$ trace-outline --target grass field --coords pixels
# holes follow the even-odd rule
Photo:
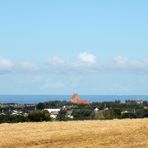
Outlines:
[[[5,148],[14,148],[16,147],[21,148],[30,147],[37,148],[35,147],[64,148],[90,148],[88,147],[97,148],[135,148],[148,148],[148,119],[136,119],[132,120],[128,119],[127,120],[95,121],[85,121],[53,122],[31,123],[4,124],[0,124],[0,147]]]

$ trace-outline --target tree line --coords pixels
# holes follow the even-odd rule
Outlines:
[[[132,101],[133,102],[128,101],[124,103],[121,102],[117,100],[118,101],[110,102],[92,102],[91,104],[87,105],[77,105],[67,101],[57,101],[41,102],[37,104],[36,105],[37,110],[34,111],[26,115],[0,115],[0,123],[5,123],[5,122],[9,123],[26,122],[36,122],[49,121],[53,121],[53,120],[50,116],[50,113],[47,111],[43,109],[47,108],[59,108],[61,109],[57,116],[56,120],[55,118],[54,120],[60,121],[79,120],[99,120],[114,119],[137,118],[147,118],[148,116],[148,109],[145,108],[145,106],[148,106],[148,102],[143,102],[142,104],[138,104]],[[73,117],[74,118],[70,118],[69,115]],[[99,110],[95,110],[96,107]]]

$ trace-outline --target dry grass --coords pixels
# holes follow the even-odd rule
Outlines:
[[[60,122],[53,122],[31,123],[5,124],[0,124],[0,147],[5,148],[14,148],[16,147],[21,148],[30,147],[37,148],[41,147],[58,148],[74,148],[78,147],[83,148],[121,148],[148,148],[148,119],[141,119],[133,120],[127,119],[129,120],[123,120],[101,121],[82,121]]]

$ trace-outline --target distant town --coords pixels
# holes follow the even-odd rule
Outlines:
[[[74,93],[76,94],[73,94],[70,101],[54,101],[40,102],[36,104],[28,104],[6,103],[0,103],[0,123],[2,123],[9,122],[7,123],[16,122],[26,122],[33,121],[37,122],[42,121],[52,121],[59,120],[57,121],[77,120],[97,120],[114,119],[135,118],[147,118],[148,116],[148,101],[138,100],[127,100],[124,102],[119,101],[121,100],[117,100],[110,102],[90,102],[86,100],[82,100],[80,99],[78,94]]]

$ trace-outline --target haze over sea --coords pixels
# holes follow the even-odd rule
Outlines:
[[[0,103],[19,103],[23,104],[24,102],[24,104],[35,103],[47,101],[56,100],[63,100],[70,101],[71,97],[70,95],[0,95]],[[143,100],[148,101],[148,95],[80,95],[81,100],[82,99],[86,99],[90,101],[91,102],[95,102],[110,101],[121,100],[122,102],[126,100]]]

